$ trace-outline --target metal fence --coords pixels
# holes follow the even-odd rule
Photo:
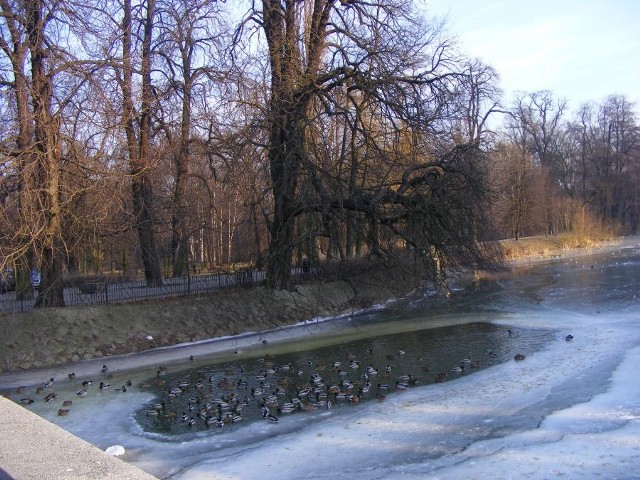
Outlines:
[[[81,283],[75,286],[65,287],[63,293],[66,306],[91,306],[115,304],[138,302],[150,300],[213,293],[234,288],[250,288],[263,283],[265,278],[264,270],[243,270],[232,273],[190,276],[165,279],[161,287],[148,287],[144,280],[114,283],[103,281],[93,281]],[[17,299],[15,292],[0,293],[0,311],[17,313],[31,310],[35,302],[35,293],[30,299]],[[313,273],[306,267],[294,267],[291,272],[294,282],[301,282],[311,279]]]

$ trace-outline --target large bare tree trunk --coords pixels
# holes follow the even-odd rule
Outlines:
[[[30,234],[29,224],[33,222],[32,214],[34,201],[33,196],[33,180],[30,167],[35,159],[31,150],[33,139],[33,118],[29,106],[29,84],[27,80],[28,76],[25,71],[28,44],[24,30],[21,26],[12,7],[7,0],[0,0],[0,5],[9,38],[3,39],[2,46],[4,53],[10,61],[13,77],[10,87],[14,97],[16,121],[18,130],[15,142],[15,150],[13,154],[18,160],[16,189],[17,193],[18,225],[14,232],[18,244],[28,246],[25,253],[23,248],[15,258],[16,274],[16,293],[19,300],[30,299],[32,294],[30,278],[30,270],[35,261],[33,241]]]
[[[275,289],[288,289],[291,283],[290,272],[292,261],[295,228],[297,192],[300,169],[305,157],[305,126],[308,122],[309,108],[311,100],[305,81],[318,74],[321,56],[325,48],[326,31],[329,14],[335,2],[331,0],[317,0],[305,19],[310,29],[304,61],[297,43],[301,21],[294,3],[281,4],[280,0],[263,0],[263,26],[268,44],[271,69],[271,95],[269,107],[269,160],[274,208],[270,229],[270,238],[267,277],[268,284]]]
[[[187,217],[187,207],[186,203],[187,183],[189,172],[190,153],[191,107],[193,82],[191,68],[191,58],[187,52],[183,52],[182,59],[184,85],[183,90],[181,123],[178,153],[175,158],[176,166],[176,174],[173,200],[171,253],[173,265],[173,276],[178,277],[187,273],[189,256],[188,255],[188,245],[189,235],[186,223]]]
[[[61,149],[59,137],[59,120],[52,115],[51,106],[53,92],[52,79],[46,72],[47,51],[44,41],[44,28],[47,20],[42,15],[43,5],[41,1],[31,1],[27,8],[27,29],[31,58],[32,96],[36,166],[36,183],[39,205],[43,220],[42,226],[44,231],[41,249],[41,261],[43,272],[39,293],[36,303],[36,307],[64,306],[62,271],[63,264],[62,237],[62,216],[60,198],[60,177]]]
[[[285,123],[277,122],[271,125],[271,147],[269,153],[269,158],[274,204],[274,210],[270,230],[269,256],[267,274],[267,281],[274,289],[288,289],[290,285],[290,273],[292,258],[294,238],[295,216],[293,209],[296,198],[298,175],[301,162],[301,136],[291,132],[286,120],[281,121]]]
[[[151,166],[151,106],[153,99],[151,84],[151,45],[155,0],[148,0],[143,39],[141,67],[142,84],[141,103],[139,118],[139,137],[136,142],[136,130],[135,126],[136,116],[133,101],[132,33],[131,0],[125,0],[123,20],[123,75],[122,80],[124,127],[126,132],[132,180],[133,207],[145,276],[148,287],[162,285],[160,262],[155,241],[153,210],[153,194],[149,170]]]

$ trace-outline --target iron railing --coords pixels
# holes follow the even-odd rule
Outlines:
[[[246,269],[237,272],[205,275],[196,275],[165,279],[161,287],[148,287],[144,280],[119,282],[112,282],[101,280],[90,281],[71,286],[65,287],[63,291],[65,306],[91,306],[115,304],[139,302],[157,299],[214,293],[234,288],[250,288],[264,283],[265,271]],[[27,298],[17,298],[15,291],[0,294],[0,312],[23,312],[33,309],[37,292]],[[300,283],[311,279],[313,274],[308,267],[293,267],[291,273],[293,281]]]

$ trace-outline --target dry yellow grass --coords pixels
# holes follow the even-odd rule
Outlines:
[[[564,234],[555,236],[540,236],[526,237],[515,240],[511,239],[503,240],[499,242],[504,258],[508,260],[526,257],[552,257],[571,249],[587,249],[597,247],[610,238],[599,238],[574,235],[570,234]]]

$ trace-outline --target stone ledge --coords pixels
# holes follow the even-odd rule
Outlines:
[[[120,459],[106,454],[103,451],[9,400],[0,395],[0,466],[0,479],[29,480],[33,479],[84,480],[108,479],[119,480],[157,480],[157,478]]]

